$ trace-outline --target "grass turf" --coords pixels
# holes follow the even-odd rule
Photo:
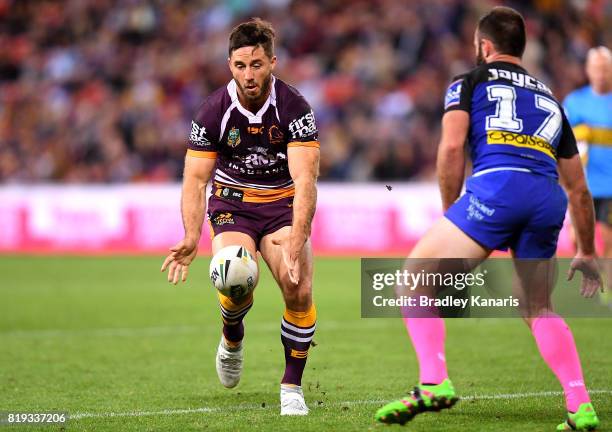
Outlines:
[[[0,411],[63,411],[79,417],[69,420],[65,431],[136,431],[267,430],[336,431],[387,430],[373,423],[373,412],[386,401],[402,396],[415,384],[418,376],[414,354],[401,322],[395,319],[360,319],[359,259],[317,259],[315,267],[315,296],[320,321],[302,385],[312,414],[305,418],[279,418],[278,385],[284,364],[279,329],[284,304],[268,272],[263,273],[255,298],[255,306],[246,318],[245,367],[240,386],[230,391],[219,385],[214,368],[214,357],[220,334],[220,315],[207,275],[208,260],[202,257],[194,263],[187,285],[170,286],[159,272],[160,257],[25,257],[1,256],[0,265]],[[561,395],[528,396],[524,393],[559,391],[559,384],[540,358],[529,332],[522,322],[513,319],[447,320],[447,356],[449,371],[460,396],[468,396],[451,410],[420,415],[405,427],[412,431],[551,431],[565,416]],[[603,424],[600,431],[612,431],[612,371],[610,367],[612,319],[572,319],[570,323],[582,356],[585,377],[591,389],[608,391],[591,395]],[[520,396],[495,400],[471,395],[511,394]],[[26,427],[22,430],[60,430],[59,426]]]

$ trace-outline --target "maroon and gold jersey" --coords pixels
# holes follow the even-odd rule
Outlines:
[[[232,79],[227,86],[219,89],[210,95],[201,106],[192,124],[187,154],[195,157],[216,158],[213,193],[221,198],[226,194],[240,194],[240,200],[247,202],[269,202],[294,195],[294,185],[288,169],[287,148],[293,146],[304,146],[319,147],[318,133],[313,112],[310,106],[297,90],[273,76],[270,95],[260,110],[256,113],[250,112],[239,103],[236,82]]]

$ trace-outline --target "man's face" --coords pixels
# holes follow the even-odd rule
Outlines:
[[[265,53],[261,46],[249,46],[236,49],[233,51],[229,60],[229,64],[231,72],[241,95],[248,101],[258,101],[259,99],[267,96],[270,85],[272,72],[276,63],[276,57],[269,58]]]
[[[597,91],[609,90],[612,83],[612,59],[608,56],[598,52],[595,53],[588,56],[586,70],[589,81],[593,87]]]

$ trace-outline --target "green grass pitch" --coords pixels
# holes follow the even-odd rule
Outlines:
[[[300,431],[385,431],[388,427],[374,425],[373,414],[384,402],[404,395],[417,381],[416,359],[401,321],[394,319],[360,319],[359,259],[318,258],[315,267],[315,295],[318,311],[318,327],[303,383],[311,414],[305,418],[279,418],[278,395],[284,360],[278,331],[283,308],[281,297],[268,272],[263,272],[255,297],[255,305],[246,319],[245,366],[241,384],[231,391],[218,384],[213,360],[220,335],[220,318],[216,299],[208,278],[208,260],[200,257],[193,265],[187,285],[171,286],[160,273],[161,257],[36,257],[0,256],[0,411],[64,411],[73,416],[64,429],[70,431],[243,431],[295,430]],[[452,410],[421,415],[405,426],[406,431],[550,431],[564,418],[564,406],[559,384],[540,358],[527,327],[516,319],[447,320],[447,357],[450,375],[462,399]],[[612,431],[612,319],[575,319],[569,320],[582,356],[585,376],[602,423],[601,431]],[[60,430],[59,426],[22,427],[26,430]],[[391,426],[390,431],[401,430],[399,426]]]

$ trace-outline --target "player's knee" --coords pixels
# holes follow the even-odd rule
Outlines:
[[[302,295],[286,296],[285,301],[286,307],[291,310],[299,311],[303,311],[308,309],[312,303],[311,295],[307,294]]]
[[[312,287],[310,281],[303,280],[297,285],[290,283],[283,286],[283,294],[286,305],[289,309],[301,311],[307,309],[312,302]]]

